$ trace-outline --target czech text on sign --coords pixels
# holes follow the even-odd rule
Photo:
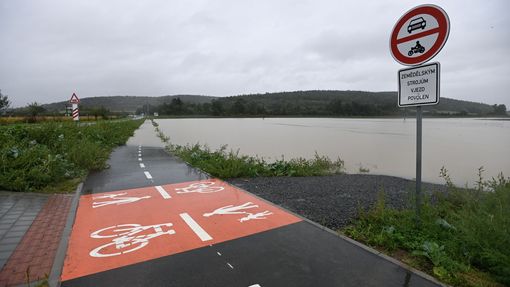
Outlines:
[[[399,84],[398,97],[399,99],[398,106],[403,107],[427,105],[434,105],[439,103],[439,95],[440,63],[430,63],[430,64],[399,70],[398,74],[399,78]]]
[[[446,42],[449,34],[449,18],[445,11],[439,7],[434,5],[421,5],[410,10],[401,17],[393,29],[390,39],[390,50],[392,55],[396,61],[404,65],[418,65],[426,62],[434,57],[442,48]]]

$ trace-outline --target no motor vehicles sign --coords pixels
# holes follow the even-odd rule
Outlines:
[[[449,34],[449,19],[445,11],[436,5],[422,5],[414,8],[405,13],[397,22],[393,29],[390,39],[390,51],[395,60],[401,64],[415,67],[399,70],[399,74],[398,107],[416,106],[416,125],[417,129],[416,148],[416,223],[420,224],[421,190],[422,127],[422,105],[433,105],[439,103],[440,63],[422,64],[433,58],[442,48],[446,42]]]
[[[397,22],[393,29],[390,40],[390,50],[392,55],[396,61],[404,65],[412,66],[422,64],[433,58],[442,48],[446,42],[449,34],[449,18],[445,11],[439,7],[434,5],[422,5],[412,9],[403,15]]]

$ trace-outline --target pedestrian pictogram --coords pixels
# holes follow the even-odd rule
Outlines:
[[[421,5],[410,10],[401,17],[393,29],[390,39],[390,51],[395,60],[401,64],[410,66],[422,64],[433,58],[442,48],[446,42],[448,37],[450,28],[449,19],[445,11],[439,7],[434,5]]]
[[[263,211],[265,212],[254,213],[256,214],[250,213],[246,213],[248,214],[244,217],[239,219],[239,222],[243,222],[251,220],[257,220],[266,219],[267,217],[268,216],[273,214],[272,212],[268,211]]]
[[[111,205],[117,205],[133,203],[143,199],[147,199],[152,197],[150,196],[144,196],[140,197],[126,196],[128,194],[124,192],[125,193],[112,194],[108,194],[100,196],[93,197],[94,200],[101,199],[105,199],[107,200],[94,201],[92,207],[95,208]]]
[[[205,217],[209,217],[215,215],[240,215],[238,214],[245,215],[237,220],[240,222],[245,222],[251,220],[257,220],[266,219],[266,217],[273,214],[273,213],[267,210],[262,212],[254,213],[243,211],[246,210],[255,208],[259,208],[259,205],[254,204],[251,202],[247,202],[237,206],[233,205],[229,205],[218,208],[211,212],[202,214]]]

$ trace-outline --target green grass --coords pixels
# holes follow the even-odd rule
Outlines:
[[[446,170],[442,170],[443,177],[447,179],[448,191],[444,193],[435,193],[426,198],[422,207],[420,226],[416,225],[415,210],[409,209],[398,210],[385,207],[383,192],[374,208],[368,211],[360,210],[359,218],[355,223],[341,231],[356,240],[366,243],[391,255],[395,255],[407,263],[432,275],[444,282],[457,286],[495,286],[510,285],[510,180],[501,175],[489,181],[479,180],[477,189],[462,189],[454,187],[447,175]]]
[[[63,189],[67,190],[81,178],[90,170],[100,170],[106,167],[106,162],[112,149],[116,146],[124,144],[137,128],[141,125],[142,121],[125,120],[127,121],[101,121],[94,124],[79,126],[71,122],[47,122],[36,124],[21,124],[0,126],[0,189],[15,191],[22,191],[55,192]]]
[[[191,165],[200,169],[216,177],[221,178],[253,177],[260,176],[314,176],[340,173],[344,173],[344,162],[340,159],[333,161],[327,157],[316,154],[313,159],[309,159],[299,158],[287,160],[283,158],[273,162],[268,162],[262,158],[243,155],[239,154],[239,151],[228,150],[226,145],[217,150],[210,150],[207,146],[203,146],[198,144],[182,146],[171,144],[170,139],[161,132],[156,122],[152,121],[155,127],[159,137],[166,143],[170,152],[176,155]]]

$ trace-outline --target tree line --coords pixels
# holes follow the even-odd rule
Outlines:
[[[266,105],[266,104],[241,98],[234,99],[222,98],[213,100],[209,103],[188,103],[184,102],[179,98],[173,98],[171,102],[156,106],[145,105],[137,110],[136,114],[146,113],[150,114],[157,113],[160,115],[177,116],[217,116],[221,117],[240,116],[342,116],[381,116],[394,115],[398,114],[397,106],[388,104],[376,105],[365,104],[354,102],[344,102],[341,100],[335,100],[319,105],[302,105],[298,103],[284,102],[277,104]]]
[[[356,101],[344,101],[340,99],[335,99],[327,101],[318,101],[314,102],[302,101],[285,101],[266,103],[262,101],[251,100],[240,97],[219,98],[211,101],[210,103],[190,103],[184,102],[178,97],[168,102],[158,106],[145,105],[137,110],[137,114],[145,113],[151,115],[156,112],[161,116],[203,116],[234,117],[293,116],[344,116],[348,117],[365,116],[397,116],[402,115],[403,111],[394,104],[386,103],[360,103]],[[429,113],[436,116],[446,115],[447,116],[506,116],[506,106],[503,104],[492,106],[493,111],[482,114],[480,113],[471,113],[466,110],[442,113],[430,108]]]

